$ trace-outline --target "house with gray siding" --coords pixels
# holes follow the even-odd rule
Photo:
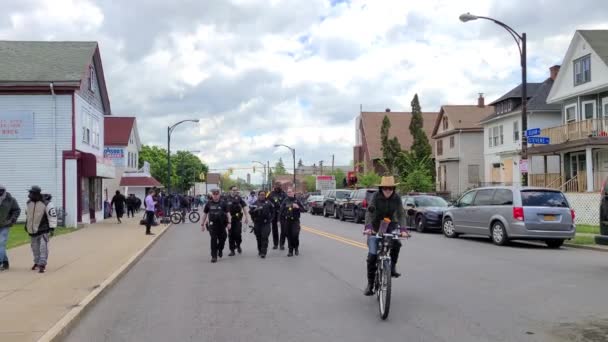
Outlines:
[[[103,219],[102,179],[114,177],[115,169],[110,160],[104,159],[104,117],[112,114],[98,44],[94,42],[56,42],[0,41],[0,155],[0,180],[24,208],[27,197],[27,189],[34,184],[40,186],[44,193],[51,194],[56,205],[65,215],[65,225],[70,227]]]
[[[446,105],[442,106],[436,118],[432,134],[432,139],[434,146],[434,154],[436,169],[436,191],[449,192],[454,198],[471,187],[478,186],[483,180],[483,129],[478,122],[494,111],[492,106],[487,106],[481,93],[477,105]]]

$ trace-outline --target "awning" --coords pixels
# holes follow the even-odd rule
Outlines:
[[[102,157],[98,157],[91,153],[87,153],[81,152],[82,170],[81,175],[84,177],[111,178],[115,178],[115,168],[110,162],[106,162]]]
[[[164,187],[159,181],[152,177],[143,176],[133,177],[126,177],[122,176],[120,183],[120,186],[137,187],[155,187],[159,188]]]

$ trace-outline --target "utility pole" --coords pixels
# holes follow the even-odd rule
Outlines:
[[[334,172],[334,154],[332,154],[332,162],[331,171],[333,175]]]
[[[320,173],[321,177],[323,174],[323,161],[321,161],[323,160],[319,161]]]

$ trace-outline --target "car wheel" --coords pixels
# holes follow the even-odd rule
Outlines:
[[[339,218],[341,221],[345,221],[346,219],[344,215],[343,210],[339,209]]]
[[[559,248],[563,245],[564,241],[563,239],[552,239],[548,240],[545,240],[545,242],[549,249],[550,248],[555,249]]]
[[[334,217],[335,219],[339,219],[339,211],[338,213],[339,208],[335,206],[334,205],[333,211]]]
[[[422,215],[418,215],[417,217],[416,215],[415,226],[417,231],[421,233],[425,232],[426,228],[426,220]]]
[[[458,237],[459,234],[455,231],[455,226],[452,219],[450,218],[445,218],[442,226],[443,226],[442,230],[443,230],[444,235],[449,238],[454,238]]]
[[[325,205],[323,208],[323,216],[325,217],[329,217],[329,212],[328,214],[327,208]]]
[[[353,213],[354,217],[355,223],[362,223],[362,218],[360,213],[358,209],[354,209]]]
[[[502,246],[507,244],[508,240],[508,236],[506,230],[504,226],[501,222],[497,221],[492,224],[491,230],[491,234],[492,242],[497,245]]]

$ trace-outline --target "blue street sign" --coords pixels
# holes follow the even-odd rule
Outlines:
[[[541,134],[541,129],[539,128],[534,128],[532,129],[528,129],[526,132],[526,136],[528,137],[537,136]]]
[[[528,139],[527,140],[529,144],[550,144],[550,138],[548,137],[528,137]]]

